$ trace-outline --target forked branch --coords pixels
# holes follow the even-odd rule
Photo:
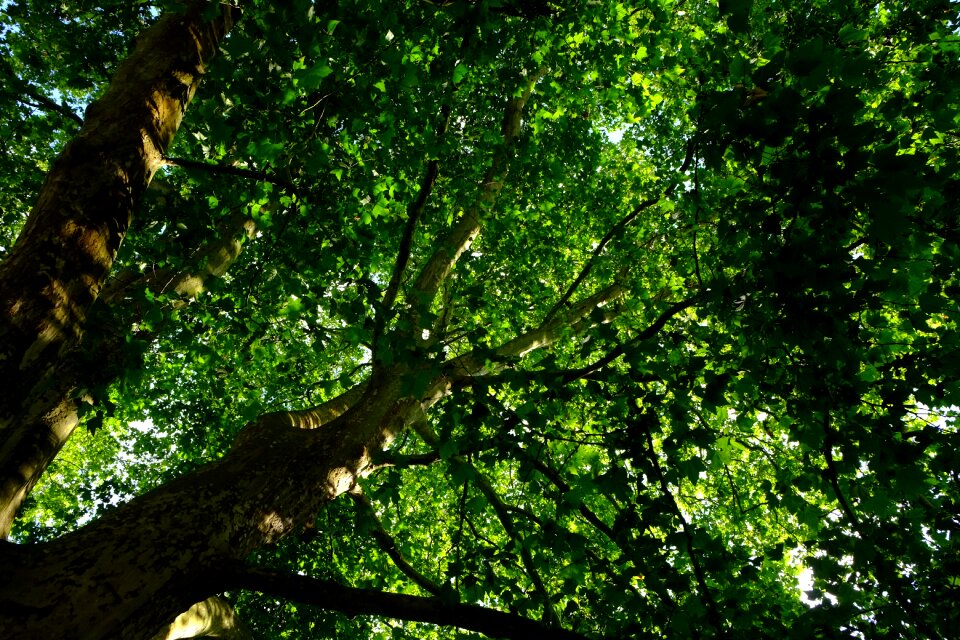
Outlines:
[[[493,205],[502,189],[506,162],[521,128],[522,113],[536,83],[543,74],[538,72],[531,77],[522,93],[507,100],[502,124],[503,144],[494,155],[480,186],[480,191],[472,205],[467,208],[427,262],[413,286],[410,297],[415,308],[428,308],[433,301],[441,285],[447,278],[462,254],[479,232],[484,215]],[[418,311],[413,311],[414,316],[420,315]]]
[[[549,320],[565,306],[572,296],[590,273],[595,264],[610,242],[621,235],[626,227],[630,225],[642,212],[658,204],[674,192],[693,159],[695,147],[694,138],[688,141],[685,157],[683,162],[677,171],[678,178],[673,181],[661,195],[644,201],[639,204],[629,213],[611,227],[598,244],[580,272],[555,305],[550,310],[544,319]]]
[[[576,333],[587,328],[590,324],[582,322],[595,310],[615,301],[623,295],[623,290],[618,284],[613,284],[578,303],[561,317],[551,319],[492,350],[474,350],[447,362],[445,367],[448,372],[446,383],[453,384],[477,376],[494,374],[506,368],[505,362],[521,357],[535,350],[549,347],[568,333]]]

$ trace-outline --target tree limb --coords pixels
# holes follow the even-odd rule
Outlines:
[[[409,205],[407,211],[407,219],[399,247],[392,275],[379,306],[379,312],[374,333],[374,345],[382,333],[397,297],[404,272],[409,261],[413,240],[417,225],[439,175],[439,161],[435,158],[429,161],[426,172],[416,197]],[[444,135],[448,129],[451,111],[451,107],[448,102],[441,109],[441,123],[438,129],[438,137]]]
[[[513,640],[528,640],[532,638],[554,638],[558,640],[588,640],[586,636],[559,628],[549,628],[525,617],[475,605],[444,602],[438,598],[413,596],[345,586],[335,582],[263,568],[244,567],[232,571],[229,580],[232,587],[259,592],[339,612],[351,617],[359,615],[374,615],[459,628],[477,632],[495,638],[505,638]]]
[[[514,358],[520,358],[532,351],[550,346],[560,339],[566,330],[576,330],[578,322],[584,319],[594,310],[619,298],[624,294],[620,285],[614,284],[581,301],[562,317],[543,322],[540,326],[524,333],[492,350],[474,350],[444,363],[447,374],[446,384],[451,385],[479,375],[490,375],[506,368],[505,362]],[[585,324],[578,327],[583,330]]]
[[[337,396],[314,407],[300,410],[280,411],[263,414],[256,421],[257,425],[268,428],[275,425],[304,429],[315,429],[323,426],[342,415],[360,399],[368,386],[368,382],[361,382]]]
[[[217,237],[194,251],[183,268],[178,270],[162,269],[144,274],[122,270],[108,281],[101,292],[98,303],[115,303],[135,284],[140,283],[157,295],[173,293],[180,299],[171,303],[174,308],[182,307],[190,299],[197,297],[206,285],[208,279],[222,277],[239,256],[243,248],[244,241],[253,240],[256,234],[256,222],[243,211],[232,215],[219,225]]]
[[[57,102],[40,92],[29,82],[20,78],[15,72],[11,64],[5,58],[0,61],[4,69],[6,78],[24,95],[36,102],[37,104],[29,103],[17,97],[18,102],[34,108],[41,108],[55,113],[81,126],[83,125],[83,118],[76,113],[66,105]]]
[[[87,313],[98,297],[139,203],[175,134],[206,67],[240,12],[222,5],[213,21],[205,22],[201,6],[193,2],[185,14],[167,14],[144,32],[136,48],[120,67],[104,95],[88,107],[81,130],[59,154],[13,247],[0,265],[0,381],[6,390],[0,397],[0,477],[9,479],[0,488],[0,536],[8,531],[16,510],[31,486],[74,429],[77,422],[74,401],[48,386],[51,372],[64,365],[64,359],[80,342]],[[42,451],[34,452],[34,443],[40,442]]]
[[[507,368],[510,360],[519,358],[534,350],[548,347],[561,338],[566,331],[578,332],[593,324],[580,322],[594,310],[621,297],[624,292],[619,285],[613,284],[577,304],[561,318],[554,318],[492,350],[476,349],[445,362],[443,366],[444,373],[432,382],[421,397],[421,408],[426,410],[447,394],[455,385],[464,386],[474,377],[492,375]]]
[[[278,177],[268,172],[253,170],[227,165],[187,159],[164,156],[163,165],[183,168],[189,170],[197,170],[214,174],[231,175],[273,184],[294,193],[298,192],[296,185],[289,181]]]
[[[67,106],[59,103],[47,97],[32,89],[27,89],[23,93],[38,104],[30,103],[17,99],[22,103],[32,107],[39,107],[56,113],[81,126],[83,125],[83,120],[80,116]]]
[[[416,309],[429,308],[440,286],[444,282],[462,254],[479,232],[483,216],[496,200],[503,184],[504,165],[520,131],[522,112],[542,72],[538,72],[531,77],[520,96],[508,98],[505,106],[502,127],[503,145],[494,156],[480,186],[480,192],[472,205],[466,209],[460,219],[450,230],[426,263],[414,284],[410,296]],[[420,312],[415,309],[412,314],[415,321]],[[416,329],[418,323],[414,321],[410,325]]]
[[[400,243],[393,273],[380,305],[383,313],[387,313],[394,303],[398,292],[403,273],[409,260],[414,233],[419,219],[439,174],[439,162],[434,158],[428,164],[427,170],[417,196],[407,209],[407,219],[403,236]]]
[[[597,361],[584,367],[565,371],[560,377],[562,383],[567,383],[587,376],[600,370],[625,354],[628,349],[637,343],[648,339],[654,336],[664,327],[666,323],[680,312],[694,304],[698,298],[694,296],[674,304],[660,315],[652,324],[625,343],[619,345]]]

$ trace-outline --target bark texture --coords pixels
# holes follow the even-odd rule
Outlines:
[[[139,203],[177,129],[207,65],[235,18],[234,10],[224,7],[215,21],[202,20],[202,3],[194,3],[186,14],[165,16],[142,35],[134,51],[122,64],[104,96],[88,108],[81,131],[63,150],[49,173],[24,228],[6,260],[0,266],[0,452],[0,536],[6,536],[21,501],[72,432],[78,421],[74,400],[70,396],[76,382],[67,378],[63,365],[82,336],[84,316],[98,296]]]
[[[225,458],[118,508],[88,526],[45,545],[30,546],[3,545],[4,580],[0,581],[0,638],[148,638],[194,604],[225,588],[228,568],[243,560],[254,548],[273,543],[312,520],[319,506],[350,489],[371,463],[371,452],[380,450],[405,424],[419,402],[400,396],[402,371],[375,373],[358,402],[333,422],[312,430],[283,425],[274,415],[249,425]]]

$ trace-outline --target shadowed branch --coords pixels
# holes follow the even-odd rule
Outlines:
[[[432,597],[422,597],[349,587],[335,582],[263,568],[240,568],[230,572],[231,587],[259,592],[339,612],[351,617],[359,615],[375,615],[460,628],[481,633],[490,637],[523,640],[539,637],[560,640],[587,640],[587,636],[557,628],[548,628],[537,622],[521,616],[475,605],[451,603]]]

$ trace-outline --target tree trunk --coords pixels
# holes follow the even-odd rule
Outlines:
[[[296,414],[268,414],[242,431],[233,449],[221,460],[170,483],[106,514],[96,521],[51,543],[34,546],[2,545],[0,553],[5,576],[0,588],[0,638],[149,638],[192,605],[229,586],[230,567],[243,560],[253,549],[276,541],[312,520],[319,506],[350,489],[369,466],[371,453],[380,450],[421,407],[414,398],[399,399],[403,370],[375,373],[361,398],[346,413],[317,429],[295,427]]]
[[[112,266],[135,209],[170,144],[207,64],[234,20],[233,10],[225,7],[214,21],[202,21],[202,3],[195,2],[186,14],[165,16],[143,34],[134,52],[122,64],[105,95],[88,108],[81,132],[66,146],[49,173],[35,205],[9,256],[0,266],[0,383],[5,391],[0,397],[0,536],[7,535],[19,505],[79,422],[71,395],[77,385],[62,366],[78,343],[87,311],[97,297]]]

